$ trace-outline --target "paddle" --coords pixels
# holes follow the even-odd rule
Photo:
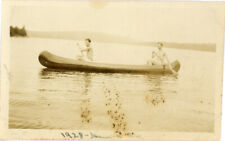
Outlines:
[[[178,76],[178,73],[176,71],[175,72],[171,66],[171,64],[167,55],[165,53],[165,57],[167,61],[168,68],[170,69],[174,76]]]

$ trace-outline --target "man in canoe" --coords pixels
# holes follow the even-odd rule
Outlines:
[[[81,54],[81,55],[77,57],[78,60],[85,61],[93,61],[93,48],[91,46],[91,41],[88,37],[86,40],[85,38],[85,43],[86,47],[85,48],[81,48],[79,45],[80,44],[76,44],[79,46]],[[86,55],[83,54],[86,53]]]
[[[164,43],[159,42],[157,45],[158,51],[156,52],[153,51],[152,54],[152,58],[151,63],[147,63],[153,65],[159,65],[163,66],[164,69],[167,65],[168,67],[172,72],[173,74],[177,75],[177,72],[176,72],[172,69],[171,64],[166,53],[162,50],[163,44]]]
[[[157,56],[155,51],[152,51],[152,58],[149,60],[147,62],[148,65],[161,65],[160,60],[159,62],[158,56]]]

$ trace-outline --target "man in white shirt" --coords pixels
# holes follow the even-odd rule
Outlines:
[[[173,74],[177,74],[178,73],[174,71],[171,66],[170,62],[166,53],[162,50],[163,44],[164,43],[159,42],[157,48],[158,48],[158,52],[157,50],[156,55],[158,58],[160,65],[162,65],[164,69],[167,65],[168,66],[170,70],[171,70]]]
[[[86,47],[84,48],[79,47],[80,49],[81,55],[77,57],[78,60],[85,61],[93,61],[93,48],[91,46],[91,41],[88,37],[86,40],[85,38],[85,43]],[[80,46],[78,43],[76,44],[79,46]],[[86,55],[83,54],[86,53]]]

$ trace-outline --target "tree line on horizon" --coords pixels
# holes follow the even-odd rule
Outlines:
[[[13,27],[14,26],[10,26],[10,37],[18,36],[22,36],[23,37],[27,36],[27,33],[24,25],[22,28],[18,28],[17,26]]]

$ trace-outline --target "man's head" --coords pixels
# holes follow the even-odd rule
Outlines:
[[[88,38],[84,40],[86,41],[85,42],[87,46],[89,46],[91,42],[92,41]]]
[[[161,50],[163,46],[163,43],[159,42],[158,42],[157,46],[159,50]]]

